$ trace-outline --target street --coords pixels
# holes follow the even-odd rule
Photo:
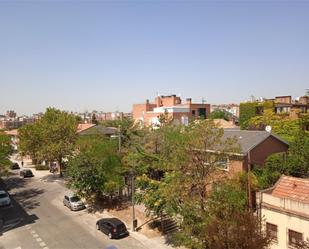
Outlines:
[[[88,213],[86,209],[81,211],[73,212],[63,205],[62,201],[64,193],[68,191],[61,180],[49,173],[45,172],[34,171],[34,178],[23,179],[19,177],[17,169],[5,182],[12,200],[12,205],[8,207],[0,207],[0,220],[3,219],[2,230],[0,234],[0,249],[50,249],[73,248],[106,248],[112,245],[119,249],[123,248],[130,249],[144,249],[146,248],[138,241],[130,236],[117,240],[111,240],[104,234],[96,230],[95,224],[99,215]]]

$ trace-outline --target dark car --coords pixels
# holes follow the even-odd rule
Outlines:
[[[120,220],[116,218],[104,218],[97,221],[96,226],[97,230],[99,230],[104,233],[107,234],[110,239],[119,238],[124,237],[129,235],[129,233],[124,223]]]
[[[28,177],[33,177],[34,176],[31,170],[29,169],[24,169],[20,171],[20,176],[25,177],[23,178]]]
[[[12,170],[16,169],[20,169],[20,167],[18,163],[17,162],[13,162],[15,163],[12,163],[11,168]]]

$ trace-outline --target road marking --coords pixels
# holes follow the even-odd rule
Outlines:
[[[45,247],[47,245],[43,242],[41,242],[40,245],[41,247]]]
[[[38,234],[34,234],[32,235],[34,238],[38,238],[40,236]]]
[[[42,239],[41,238],[37,238],[36,241],[38,242],[42,242]]]
[[[22,249],[20,246],[16,248],[14,249]]]
[[[35,234],[37,233],[33,230],[32,229],[31,234]]]
[[[44,247],[43,249],[50,249],[48,247]]]

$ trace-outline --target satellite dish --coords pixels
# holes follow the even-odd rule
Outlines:
[[[272,127],[268,125],[265,127],[265,131],[269,132],[270,133],[272,129]]]

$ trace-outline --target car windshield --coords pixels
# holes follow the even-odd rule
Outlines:
[[[70,200],[72,202],[77,202],[81,199],[79,197],[75,196],[73,197],[71,197]]]
[[[0,196],[0,198],[4,198],[8,196],[7,195],[6,193],[1,193]]]

